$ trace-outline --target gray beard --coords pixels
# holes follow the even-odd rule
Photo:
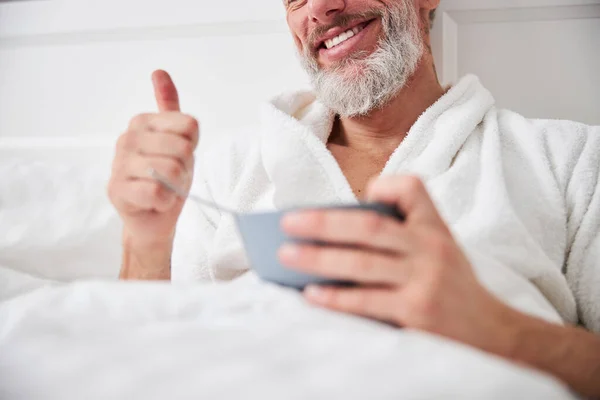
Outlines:
[[[406,84],[415,71],[424,52],[424,45],[419,33],[418,21],[411,0],[404,0],[395,5],[381,16],[384,37],[381,39],[377,50],[364,59],[364,54],[357,53],[328,71],[322,71],[314,55],[305,53],[300,55],[302,64],[309,76],[318,99],[338,115],[345,117],[363,116],[387,104]]]

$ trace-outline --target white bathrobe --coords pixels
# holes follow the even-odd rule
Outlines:
[[[441,213],[470,260],[481,282],[492,292],[508,304],[522,311],[553,321],[581,322],[600,334],[600,128],[566,121],[531,120],[509,111],[496,109],[492,96],[474,76],[466,76],[422,114],[386,164],[382,175],[413,174],[422,178]],[[309,92],[281,95],[263,108],[261,127],[256,135],[235,138],[200,155],[192,191],[242,212],[279,209],[293,206],[358,202],[326,144],[335,116]],[[207,279],[218,280],[233,279],[250,269],[233,218],[188,202],[179,221],[172,263],[173,280]]]

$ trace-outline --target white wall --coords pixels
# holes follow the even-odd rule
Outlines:
[[[157,67],[171,72],[180,89],[183,109],[201,119],[205,140],[234,131],[249,129],[256,121],[256,105],[281,91],[307,86],[307,80],[298,65],[279,0],[232,0],[225,2],[210,0],[43,0],[0,4],[0,157],[23,154],[35,157],[52,155],[58,157],[79,155],[87,160],[90,155],[109,157],[113,141],[125,128],[129,119],[139,112],[154,110],[150,74]],[[434,32],[434,49],[441,77],[448,84],[467,72],[477,73],[497,97],[500,106],[512,108],[531,117],[567,118],[600,125],[600,0],[443,0]]]
[[[438,72],[445,83],[450,83],[466,73],[476,73],[495,96],[498,106],[512,109],[532,118],[570,119],[600,126],[600,0],[442,0],[433,35],[434,52],[437,58]]]
[[[577,120],[593,124],[600,124],[600,19],[587,19],[583,20],[539,21],[534,23],[522,22],[505,22],[487,26],[472,24],[464,27],[460,32],[461,51],[466,55],[459,60],[459,71],[479,71],[480,77],[492,92],[500,106],[513,108],[524,113],[528,116],[539,118],[548,117]],[[498,57],[491,57],[484,52],[476,51],[483,46],[492,47]],[[498,78],[501,74],[510,78],[511,85],[506,85],[506,81]],[[520,88],[518,97],[514,95],[515,88]],[[525,41],[523,37],[531,38]]]
[[[256,109],[259,103],[282,91],[306,86],[306,79],[297,62],[281,6],[272,1],[253,1],[223,2],[192,0],[136,0],[120,1],[57,0],[53,1],[35,1],[0,5],[0,144],[14,152],[19,148],[53,148],[59,153],[69,145],[74,153],[82,146],[111,146],[134,114],[155,110],[150,75],[156,67],[169,70],[178,84],[183,110],[200,118],[203,132],[207,138],[249,128],[257,118]]]

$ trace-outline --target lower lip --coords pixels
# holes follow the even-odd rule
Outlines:
[[[340,44],[329,49],[323,48],[319,50],[319,57],[321,61],[330,62],[340,61],[349,55],[355,50],[359,43],[370,30],[373,25],[374,20],[368,22],[366,26],[357,34]]]

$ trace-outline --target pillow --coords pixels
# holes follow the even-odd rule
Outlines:
[[[110,203],[106,194],[106,186],[110,172],[106,165],[92,164],[81,161],[68,163],[63,161],[29,161],[22,159],[0,160],[0,266],[37,277],[60,281],[68,281],[84,278],[117,278],[121,259],[121,223],[118,215]]]

